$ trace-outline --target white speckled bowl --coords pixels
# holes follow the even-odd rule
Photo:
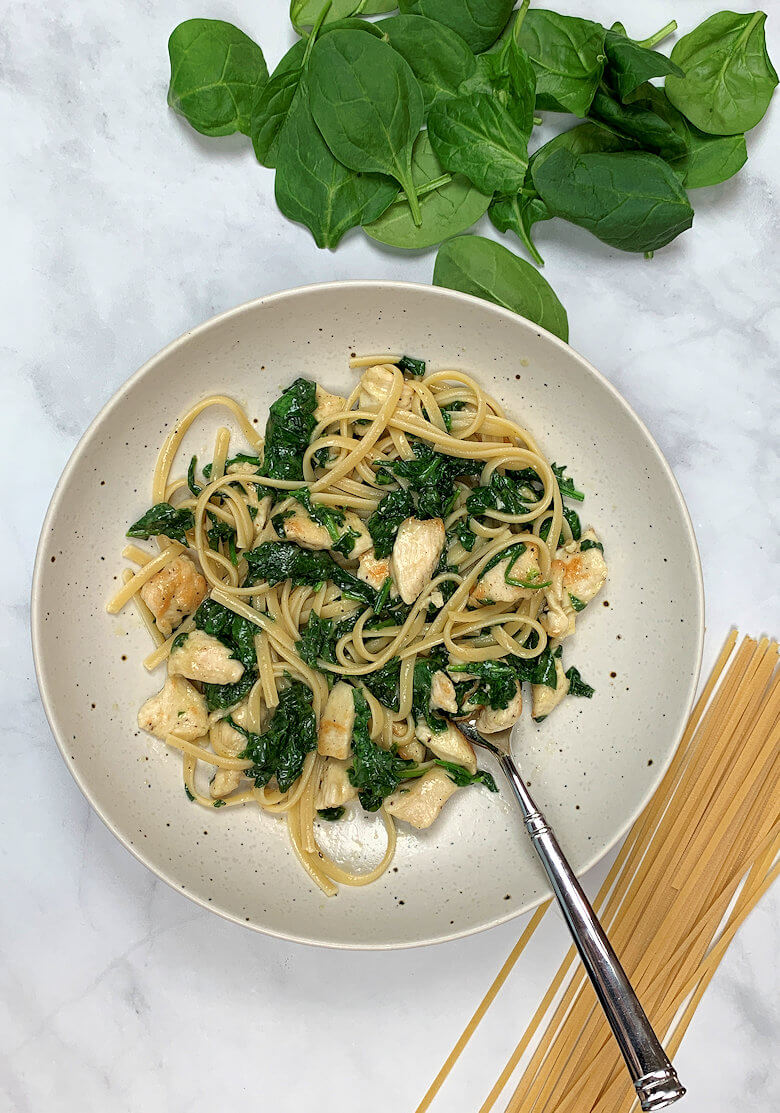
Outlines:
[[[54,735],[73,776],[98,814],[123,843],[156,874],[200,904],[249,927],[294,940],[344,947],[398,947],[451,939],[503,922],[540,902],[548,889],[506,792],[496,798],[480,788],[459,792],[427,833],[401,833],[394,868],[376,884],[327,899],[311,885],[293,857],[283,823],[250,807],[209,812],[188,802],[181,786],[180,756],[136,729],[137,708],[163,681],[140,666],[149,646],[147,633],[130,607],[114,619],[103,608],[117,584],[126,527],[147,507],[154,459],[170,424],[198,398],[218,390],[234,396],[263,422],[272,398],[297,375],[312,376],[332,391],[348,392],[348,354],[407,350],[437,368],[457,367],[471,373],[538,437],[549,458],[566,463],[587,496],[582,515],[603,537],[611,575],[605,592],[583,614],[566,656],[597,689],[593,700],[568,700],[539,728],[527,720],[522,764],[538,802],[545,808],[576,871],[583,872],[616,843],[650,797],[674,751],[692,702],[700,664],[703,629],[702,581],[694,533],[676,481],[648,431],[608,382],[568,346],[527,321],[484,301],[435,287],[385,282],[344,282],[301,288],[258,300],[217,317],[174,342],[131,377],[90,426],[64,470],[44,523],[33,583],[33,640],[40,690]],[[219,413],[189,433],[182,455],[209,459]]]

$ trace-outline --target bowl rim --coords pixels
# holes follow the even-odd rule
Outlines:
[[[694,558],[698,623],[695,655],[687,695],[680,718],[668,728],[675,741],[665,761],[659,766],[640,803],[606,845],[599,849],[576,872],[580,878],[614,850],[647,806],[669,768],[691,712],[698,689],[703,653],[705,626],[705,602],[701,558],[691,517],[679,484],[657,441],[631,405],[605,376],[569,344],[533,321],[487,300],[444,287],[408,281],[359,279],[309,283],[257,297],[216,314],[179,335],[147,360],[121,384],[93,418],[76,443],[52,493],[38,539],[31,583],[31,641],[37,684],[48,724],[66,767],[92,810],[132,856],[180,895],[228,921],[261,934],[294,943],[339,950],[392,951],[444,943],[476,935],[531,912],[553,895],[548,887],[518,909],[492,918],[483,924],[421,939],[379,943],[358,943],[316,939],[251,923],[183,888],[174,876],[153,863],[111,820],[88,787],[76,761],[71,758],[59,727],[44,665],[42,598],[44,551],[66,487],[95,431],[135,384],[153,372],[157,364],[196,337],[237,317],[276,302],[327,290],[387,289],[419,292],[478,306],[531,330],[573,358],[611,395],[652,449],[674,495]]]

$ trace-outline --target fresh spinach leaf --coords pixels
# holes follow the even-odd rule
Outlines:
[[[442,245],[437,255],[433,277],[433,284],[458,290],[495,303],[518,314],[547,329],[564,340],[568,340],[568,321],[566,312],[551,287],[531,265],[494,241],[479,236],[469,235],[459,237]]]
[[[314,119],[328,146],[339,161],[354,171],[387,174],[399,182],[407,197],[414,222],[420,224],[421,216],[411,171],[412,148],[423,122],[423,97],[418,83],[408,63],[388,44],[358,31],[339,30],[322,37],[314,46],[309,62],[308,77],[311,109]]]
[[[629,38],[615,28],[606,31],[604,46],[608,64],[606,76],[608,80],[614,87],[620,99],[624,101],[641,85],[653,78],[669,75],[684,76],[678,66],[663,54],[648,48]]]
[[[191,19],[177,26],[171,34],[168,45],[171,67],[168,103],[176,112],[185,117],[193,128],[207,136],[224,136],[238,131],[249,135],[252,104],[258,90],[268,80],[268,72],[261,48],[234,25],[220,20]]]
[[[649,252],[664,246],[692,224],[693,210],[679,179],[662,159],[648,152],[622,152],[575,155],[561,148],[533,169],[534,185],[551,212],[585,228],[609,245],[626,251]]]
[[[363,16],[382,14],[394,11],[398,6],[397,0],[364,0],[359,13]]]
[[[465,767],[439,759],[435,759],[434,764],[444,769],[452,781],[459,787],[465,787],[475,784],[481,784],[490,791],[497,793],[498,789],[491,774],[484,770],[478,770],[475,774],[471,774]]]
[[[488,210],[488,215],[495,228],[503,234],[510,230],[517,235],[537,265],[543,265],[544,261],[532,239],[531,230],[534,224],[552,219],[552,215],[533,187],[532,178],[529,185],[530,172],[527,172],[523,189],[517,193],[496,195]]]
[[[300,776],[307,754],[316,748],[317,742],[316,720],[312,705],[312,693],[306,685],[298,681],[294,681],[280,692],[278,704],[264,733],[260,734],[245,730],[231,719],[230,724],[247,740],[247,746],[240,756],[253,762],[245,775],[255,780],[257,786],[265,785],[275,775],[281,792],[287,792]]]
[[[471,227],[484,213],[490,203],[490,197],[482,193],[463,175],[446,173],[433,150],[428,132],[423,130],[415,142],[412,163],[412,178],[420,202],[421,224],[416,225],[405,197],[402,193],[375,221],[364,225],[365,233],[379,242],[398,248],[418,249],[434,245]]]
[[[324,0],[291,0],[289,12],[291,22],[296,31],[304,34],[304,28],[314,26],[317,22],[325,7]],[[330,5],[324,16],[323,22],[326,24],[341,20],[363,10],[364,0],[331,0]]]
[[[335,158],[314,122],[303,80],[297,92],[283,129],[276,155],[275,195],[278,207],[288,218],[307,225],[319,248],[335,248],[345,232],[358,225],[374,221],[395,200],[397,189],[391,178],[377,174],[360,174],[349,169]]]
[[[703,132],[716,135],[731,135],[745,132],[755,126],[764,116],[779,79],[767,52],[765,37],[765,12],[739,13],[724,11],[710,17],[675,44],[670,59],[681,69],[684,76],[669,75],[665,83],[665,91],[672,104]]]
[[[263,581],[273,585],[288,579],[296,585],[316,586],[327,581],[333,582],[346,597],[373,607],[377,594],[374,589],[338,565],[326,550],[312,551],[306,550],[291,542],[265,541],[257,548],[243,554],[249,568],[244,586],[252,586]]]
[[[515,0],[398,0],[401,13],[418,14],[440,22],[450,28],[462,37],[474,53],[480,53],[488,49],[498,38],[509,20]]]
[[[393,711],[398,712],[400,705],[400,669],[401,663],[398,658],[391,658],[384,666],[362,677],[362,683],[381,704]]]
[[[317,424],[314,414],[316,407],[316,386],[314,382],[298,377],[271,406],[266,426],[263,462],[263,475],[272,478],[288,480],[303,480],[302,466],[304,453],[309,444],[311,434]]]
[[[586,116],[602,75],[606,58],[604,51],[605,28],[595,22],[539,9],[530,9],[520,25],[517,41],[529,56],[536,72],[536,103],[538,108],[569,112],[581,117]]]
[[[348,771],[349,782],[357,789],[361,805],[367,811],[377,811],[385,798],[396,790],[401,779],[415,768],[414,762],[403,760],[392,750],[384,750],[371,740],[368,727],[370,716],[368,704],[362,692],[356,688],[353,692],[355,715],[352,744],[353,750],[353,761]]]
[[[583,681],[579,670],[572,666],[567,670],[565,674],[570,683],[568,694],[572,696],[590,698],[594,695],[595,689]]]
[[[476,61],[473,53],[462,37],[442,22],[419,15],[398,15],[381,21],[377,25],[392,47],[407,61],[419,83],[423,96],[426,113],[437,103],[454,95],[463,81],[469,78],[476,68]]]
[[[188,509],[176,509],[168,502],[161,502],[153,506],[134,523],[127,531],[127,536],[145,540],[158,535],[166,536],[183,544],[187,545],[186,531],[194,529],[194,517],[192,511]]]
[[[623,104],[603,90],[598,90],[595,95],[590,110],[592,116],[619,134],[637,142],[644,148],[668,160],[683,157],[686,152],[686,142],[670,124],[646,105],[641,103]]]
[[[372,538],[376,557],[381,559],[391,554],[398,529],[402,522],[415,515],[415,504],[409,491],[403,489],[389,493],[382,498],[376,510],[368,520],[367,527]]]
[[[330,807],[332,808],[317,809],[317,813],[320,818],[326,821],[332,822],[340,820],[345,813],[345,808],[342,806]]]

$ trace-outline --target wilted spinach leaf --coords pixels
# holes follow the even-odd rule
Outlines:
[[[568,694],[572,696],[590,698],[594,695],[595,689],[583,681],[580,673],[578,669],[572,666],[566,671],[565,675],[569,679],[570,685]]]
[[[350,783],[357,788],[360,802],[366,811],[377,811],[384,799],[395,791],[401,779],[416,768],[414,762],[402,759],[393,751],[384,750],[371,740],[368,728],[370,714],[367,701],[359,689],[354,689],[355,719],[352,744],[353,750],[353,762],[348,771]]]
[[[475,784],[481,784],[492,792],[498,792],[494,779],[490,773],[484,770],[478,770],[475,774],[471,774],[465,767],[436,758],[434,764],[444,769],[452,781],[459,787],[465,787]]]
[[[329,552],[324,550],[312,551],[306,550],[291,542],[266,541],[256,548],[244,554],[249,570],[244,586],[252,586],[264,580],[272,585],[288,579],[296,585],[316,586],[329,580],[340,588],[345,597],[359,601],[371,606],[375,603],[377,594],[374,589],[338,565]]]
[[[188,509],[176,509],[168,502],[162,502],[153,506],[127,530],[127,536],[145,540],[154,536],[163,535],[186,545],[186,531],[194,528],[194,517],[192,511]]]
[[[362,677],[362,682],[369,691],[385,706],[396,712],[399,710],[400,660],[392,657],[386,664],[379,669]]]
[[[311,434],[316,425],[314,414],[316,406],[316,384],[303,378],[297,378],[270,407],[268,420],[266,425],[263,464],[263,476],[287,480],[303,480],[303,455],[309,444]]]
[[[247,745],[241,756],[254,762],[245,775],[254,779],[257,786],[265,785],[275,775],[281,792],[286,792],[301,775],[306,755],[317,747],[316,720],[312,705],[312,695],[310,689],[300,681],[294,681],[280,692],[278,704],[264,733],[260,734],[248,731],[231,720],[231,724],[247,741]]]
[[[367,527],[374,543],[375,556],[379,558],[387,557],[391,554],[398,528],[403,521],[415,515],[415,506],[411,495],[406,489],[391,492],[383,497],[378,506],[367,522]]]
[[[516,694],[518,685],[518,676],[516,668],[506,660],[489,660],[482,662],[468,662],[461,664],[450,664],[447,669],[451,673],[464,673],[478,678],[479,683],[472,696],[472,702],[486,703],[491,709],[506,709]]]

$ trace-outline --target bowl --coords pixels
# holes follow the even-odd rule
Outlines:
[[[586,496],[580,513],[604,541],[610,576],[604,592],[581,614],[566,657],[597,690],[591,700],[567,699],[542,725],[525,718],[520,758],[527,778],[577,873],[583,873],[613,847],[647,803],[669,763],[689,713],[698,679],[703,637],[702,574],[690,519],[673,474],[647,429],[608,381],[570,347],[536,325],[490,303],[446,289],[399,282],[340,282],[298,288],[249,302],[185,333],[137,371],[97,416],[75,449],[56,488],[42,531],[33,580],[33,644],[40,692],[53,733],[79,788],[108,827],[141,862],[188,898],[240,924],[287,939],[338,947],[391,948],[443,941],[485,929],[525,912],[548,895],[547,885],[504,785],[498,797],[480,787],[459,792],[428,831],[401,830],[393,868],[375,884],[327,898],[313,887],[295,860],[283,821],[252,806],[204,811],[182,792],[180,755],[137,729],[137,708],[163,684],[162,670],[150,676],[140,664],[150,647],[147,633],[132,607],[111,618],[104,605],[120,581],[125,530],[149,504],[152,471],[159,446],[177,417],[207,393],[228,393],[263,424],[272,399],[299,374],[312,378],[331,391],[347,393],[356,373],[347,368],[350,353],[405,352],[426,359],[430,369],[457,368],[466,371],[537,437],[548,459],[565,464]],[[222,410],[188,432],[181,455],[184,466],[193,452],[208,460],[217,423],[230,424]],[[376,837],[372,827],[344,830],[342,852]]]

